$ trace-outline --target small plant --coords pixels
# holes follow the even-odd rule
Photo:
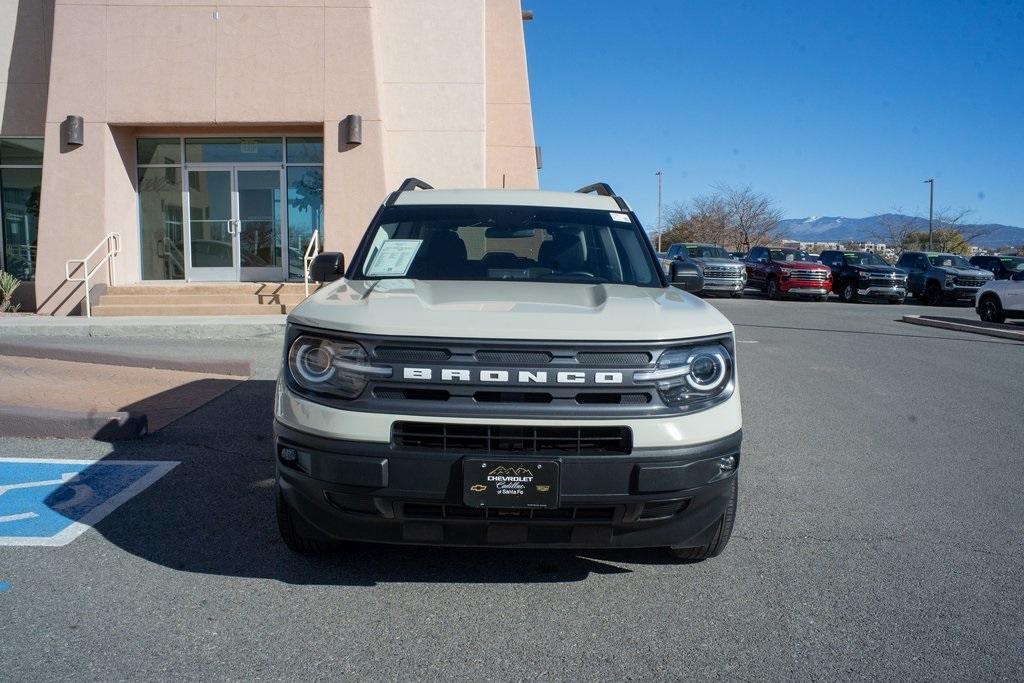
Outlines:
[[[15,291],[21,283],[19,279],[7,272],[0,271],[0,313],[11,312],[16,312],[21,307],[12,303],[13,296]]]

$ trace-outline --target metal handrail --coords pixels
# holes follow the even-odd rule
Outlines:
[[[119,233],[112,232],[107,234],[99,244],[83,258],[67,260],[65,266],[66,282],[83,282],[85,287],[85,301],[86,317],[91,317],[90,287],[89,282],[90,278],[106,263],[108,267],[108,285],[115,286],[116,274],[114,258],[119,254],[121,249]],[[103,248],[107,249],[102,259],[91,270],[88,266],[89,260]],[[72,264],[80,264],[83,274],[76,278],[71,276]]]
[[[320,248],[319,237],[319,231],[314,229],[309,243],[306,249],[303,258],[305,290],[305,296],[309,297],[310,271],[310,266],[312,261],[319,252]]]

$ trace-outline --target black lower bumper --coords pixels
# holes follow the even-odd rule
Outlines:
[[[437,545],[598,548],[613,547],[703,546],[724,512],[732,492],[740,456],[741,432],[710,443],[666,449],[634,449],[630,455],[560,455],[561,495],[557,509],[505,509],[470,507],[463,504],[462,454],[442,451],[402,451],[385,444],[326,439],[296,431],[277,423],[275,429],[277,480],[283,497],[304,534],[325,539]],[[282,449],[290,449],[287,459],[281,456]]]

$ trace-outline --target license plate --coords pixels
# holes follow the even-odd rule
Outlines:
[[[463,459],[464,503],[472,507],[519,508],[557,508],[559,501],[559,462],[551,460],[512,460],[473,458]]]

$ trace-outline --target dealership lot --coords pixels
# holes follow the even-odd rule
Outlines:
[[[280,348],[272,338],[244,342],[128,339],[117,346],[194,358],[246,358],[256,363],[254,377],[144,440],[109,443],[69,440],[0,439],[0,458],[107,459],[179,463],[64,547],[0,546],[0,660],[13,679],[48,679],[77,674],[87,678],[266,677],[558,679],[720,677],[1022,678],[1024,672],[1020,585],[1024,577],[1024,474],[1020,379],[1024,370],[1024,344],[897,322],[902,314],[939,312],[925,307],[765,300],[755,297],[712,300],[737,326],[745,431],[739,518],[732,541],[722,557],[695,565],[671,564],[660,551],[581,553],[353,546],[344,554],[311,559],[290,555],[278,538],[272,513],[271,392]],[[976,319],[972,308],[949,308],[940,314]],[[101,346],[112,340],[81,339],[75,343]]]

